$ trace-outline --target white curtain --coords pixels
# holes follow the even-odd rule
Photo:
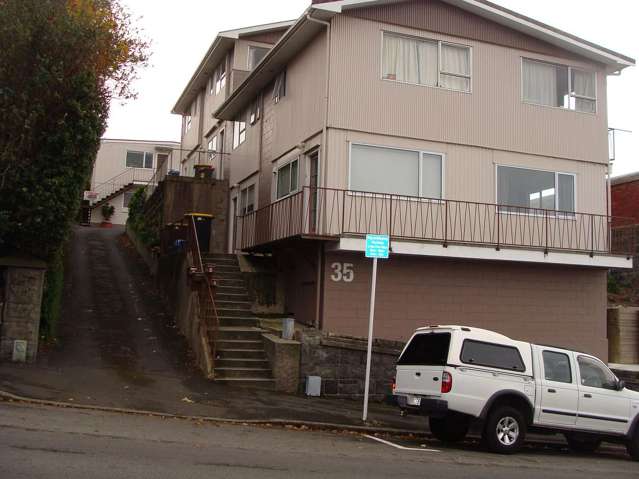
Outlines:
[[[434,86],[437,82],[437,43],[417,40],[393,35],[385,34],[383,49],[383,78],[409,83],[422,84]]]
[[[595,73],[571,69],[572,78],[571,80],[573,93],[580,97],[596,98]],[[575,110],[594,113],[596,110],[596,101],[594,100],[579,98],[575,98]]]
[[[419,68],[419,83],[430,86],[437,86],[438,66],[438,47],[436,42],[421,42],[417,42],[417,56]]]
[[[556,67],[553,65],[528,60],[524,60],[522,69],[523,79],[523,90],[524,100],[534,103],[551,106],[557,106],[557,78]]]
[[[470,77],[470,54],[468,48],[442,44],[441,50],[442,54],[441,65],[440,86],[457,90],[470,91],[470,79],[463,76]]]

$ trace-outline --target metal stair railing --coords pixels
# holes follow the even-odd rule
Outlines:
[[[211,374],[214,378],[214,370],[216,358],[217,338],[217,331],[219,327],[219,318],[214,297],[214,290],[215,286],[212,279],[213,269],[213,265],[204,265],[196,229],[194,217],[190,216],[186,221],[186,225],[188,233],[188,238],[187,242],[192,264],[190,272],[194,280],[199,281],[197,289],[199,306],[200,322],[200,335],[211,340],[207,342],[211,360]],[[211,319],[213,324],[209,324]]]
[[[142,183],[147,183],[151,177],[152,179],[154,170],[145,168],[127,168],[119,174],[100,184],[95,187],[93,192],[98,193],[94,204],[102,201],[126,186],[137,182]]]

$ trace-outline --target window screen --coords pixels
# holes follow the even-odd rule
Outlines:
[[[500,207],[500,211],[525,212],[521,208],[560,210],[574,212],[575,208],[575,179],[573,175],[514,167],[498,166],[498,204],[512,206],[517,208]]]
[[[126,158],[126,167],[141,168],[144,166],[144,152],[127,151]]]
[[[269,49],[267,48],[258,47],[250,46],[249,49],[249,70],[253,70],[264,57],[268,53]]]
[[[399,359],[397,365],[415,365],[442,366],[446,365],[447,361],[451,337],[450,333],[425,333],[415,335]]]
[[[465,340],[461,352],[461,361],[464,363],[522,372],[526,370],[521,357],[517,348],[472,340]]]
[[[569,357],[565,354],[552,351],[543,351],[542,355],[544,364],[545,380],[568,383],[572,383],[572,377]]]

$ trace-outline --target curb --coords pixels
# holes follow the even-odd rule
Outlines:
[[[390,434],[401,435],[428,436],[424,431],[408,430],[384,427],[362,426],[336,423],[312,421],[279,419],[234,419],[205,416],[185,415],[133,409],[72,403],[39,399],[21,396],[0,390],[0,401],[6,400],[38,405],[72,409],[87,410],[125,414],[150,416],[168,419],[178,419],[196,421],[203,421],[220,424],[243,425],[272,425],[300,427],[304,426],[310,429],[319,430],[336,430],[374,434]]]

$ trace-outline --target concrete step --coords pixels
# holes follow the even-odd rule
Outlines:
[[[233,316],[238,317],[251,317],[252,315],[250,309],[237,309],[225,307],[223,308],[217,307],[218,317],[229,317]]]
[[[262,359],[266,357],[266,352],[262,349],[245,349],[232,348],[228,349],[216,349],[217,360],[232,359]]]
[[[218,383],[231,385],[235,387],[243,387],[257,389],[264,389],[271,390],[275,388],[275,384],[274,379],[270,378],[243,378],[215,377],[214,381]]]
[[[221,271],[214,268],[212,279],[215,280],[232,280],[241,281],[243,280],[242,275],[239,271]]]
[[[213,265],[214,269],[215,272],[228,273],[239,273],[241,272],[238,264],[226,264],[210,263]]]
[[[242,279],[234,278],[227,278],[216,276],[212,278],[215,283],[215,288],[241,288],[244,290],[246,289],[246,285]]]
[[[219,351],[228,350],[232,350],[255,351],[263,348],[263,342],[261,338],[258,340],[229,339],[222,339],[218,338],[216,341],[216,350]]]
[[[240,294],[236,293],[232,294],[224,293],[220,293],[216,291],[214,293],[214,297],[216,304],[219,302],[240,302],[244,303],[245,302],[251,305],[250,297],[245,293]]]
[[[254,327],[221,327],[217,328],[209,328],[210,335],[218,341],[223,340],[239,340],[254,341],[261,340],[261,336],[264,330]]]
[[[235,301],[217,300],[217,298],[215,302],[218,310],[223,310],[228,309],[250,311],[251,309],[252,303],[248,301]]]
[[[270,368],[250,367],[216,367],[214,369],[216,379],[229,378],[254,379],[254,378],[267,379],[273,378]]]
[[[231,261],[231,260],[237,262],[238,260],[237,256],[233,254],[213,253],[206,253],[202,255],[203,259],[205,258],[210,260],[213,261],[217,260],[224,261],[226,260]]]
[[[220,358],[216,359],[215,364],[215,369],[222,368],[228,368],[232,369],[241,368],[245,368],[270,369],[269,361],[265,358]]]
[[[222,327],[259,327],[259,320],[254,317],[238,317],[230,316],[220,317],[218,316],[219,325]]]

